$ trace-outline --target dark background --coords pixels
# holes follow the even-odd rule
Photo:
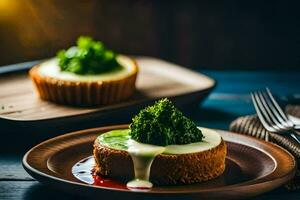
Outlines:
[[[58,49],[67,47],[73,44],[79,35],[90,35],[99,40],[103,41],[107,46],[120,53],[153,56],[162,58],[189,67],[200,66],[204,69],[230,69],[234,68],[243,69],[267,69],[274,68],[279,69],[300,68],[300,1],[201,1],[183,0],[179,1],[149,0],[0,0],[0,65],[10,64],[25,61],[44,58],[53,56]]]

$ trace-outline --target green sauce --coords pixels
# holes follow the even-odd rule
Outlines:
[[[129,134],[130,130],[128,129],[124,129],[122,130],[115,130],[102,134],[98,137],[99,142],[104,145],[109,147],[112,148],[120,150],[128,150],[129,146],[128,141],[130,140],[130,136]]]

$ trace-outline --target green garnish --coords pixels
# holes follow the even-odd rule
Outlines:
[[[57,54],[58,63],[60,67],[61,71],[65,71],[83,75],[90,74],[98,74],[122,68],[118,63],[116,59],[116,54],[112,51],[105,48],[101,41],[95,41],[90,37],[84,36],[80,36],[77,41],[77,46],[73,46],[66,50],[60,50]]]
[[[175,144],[187,144],[201,141],[203,137],[201,130],[199,130],[194,122],[188,118],[172,104],[172,102],[167,99],[162,99],[154,104],[153,106],[150,106],[140,111],[139,114],[134,117],[132,122],[130,126],[131,131],[130,132],[131,138],[139,142],[144,143],[157,145],[161,146],[165,146]]]

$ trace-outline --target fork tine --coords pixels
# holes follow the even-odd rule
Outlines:
[[[268,96],[263,92],[259,92],[259,95],[262,102],[267,111],[267,112],[275,125],[279,128],[284,130],[288,130],[290,127],[284,122],[284,118],[283,120],[274,109],[273,105],[268,98]]]
[[[266,93],[262,93],[262,96],[263,94],[265,101],[266,99],[266,104],[267,104],[269,108],[272,113],[271,113],[274,117],[278,123],[280,123],[283,127],[284,125],[285,129],[290,129],[292,127],[291,124],[288,123],[286,119],[282,117],[278,110],[276,109],[274,103],[273,105],[273,101],[269,98],[271,97]]]
[[[258,117],[260,120],[262,124],[267,130],[271,132],[275,132],[276,130],[270,126],[264,117],[268,117],[267,115],[263,114],[263,110],[265,109],[260,110],[261,106],[260,106],[257,101],[257,97],[255,92],[254,92],[250,94],[252,95],[251,96],[253,104],[257,113]]]
[[[276,108],[279,113],[284,119],[288,120],[287,116],[285,114],[278,104],[277,102],[270,91],[269,88],[266,88],[267,93],[273,104]]]
[[[269,124],[279,131],[279,130],[284,129],[286,129],[287,128],[281,125],[281,124],[274,115],[271,110],[264,97],[263,93],[259,92],[257,92],[257,95],[258,103],[262,104],[261,105],[261,109],[264,109],[265,111],[265,115],[267,115],[269,120]]]
[[[268,101],[268,97],[266,94],[259,92],[252,92],[251,95],[252,100],[258,116],[263,126],[270,132],[275,132],[279,134],[281,133],[283,134],[287,133],[300,145],[300,141],[296,135],[292,132],[289,130],[294,128],[292,127],[286,127],[281,124],[278,120],[280,120],[275,115],[269,106],[274,104],[272,104],[269,99]],[[274,105],[272,108],[274,109]],[[274,98],[273,99],[275,102]]]
[[[289,128],[292,128],[294,125],[293,124],[283,111],[273,96],[268,87],[267,89],[266,87],[267,95],[270,98],[267,98],[270,103],[270,105],[272,108],[272,110],[277,117],[281,122],[286,124]]]

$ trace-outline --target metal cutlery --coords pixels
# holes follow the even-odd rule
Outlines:
[[[251,98],[258,116],[264,128],[270,132],[276,133],[284,135],[289,135],[300,145],[300,141],[299,137],[294,129],[295,125],[294,124],[287,116],[280,107],[273,96],[268,88],[267,87],[266,91],[259,91],[251,93]]]

